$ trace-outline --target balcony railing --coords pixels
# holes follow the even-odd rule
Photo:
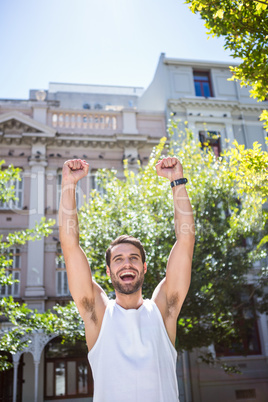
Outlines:
[[[120,114],[113,113],[104,111],[98,112],[77,112],[73,111],[69,112],[61,111],[52,111],[50,114],[49,123],[55,128],[65,132],[71,130],[77,131],[77,130],[86,132],[96,130],[113,132],[112,131],[118,130],[121,122],[121,118]]]

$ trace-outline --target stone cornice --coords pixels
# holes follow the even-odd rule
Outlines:
[[[45,145],[51,147],[58,147],[62,148],[64,147],[68,148],[73,147],[84,147],[98,148],[96,147],[107,148],[121,147],[127,143],[131,143],[132,145],[141,147],[147,143],[156,145],[159,141],[159,137],[155,137],[143,135],[131,135],[117,134],[109,136],[89,136],[83,135],[59,136],[52,138],[42,136],[38,137],[35,133],[35,136],[30,137],[30,136],[0,136],[0,143],[11,145],[31,145],[40,142]]]
[[[229,66],[238,66],[239,64],[240,63],[224,62],[220,62],[201,60],[181,59],[169,58],[165,57],[162,62],[167,65],[182,66],[192,67],[199,68],[210,68],[208,69],[215,68],[222,68],[229,69]]]
[[[196,97],[192,98],[168,99],[168,104],[171,108],[178,107],[188,108],[191,107],[197,107],[213,109],[228,109],[242,111],[240,110],[255,111],[259,112],[262,110],[268,108],[268,104],[263,102],[264,103],[257,103],[251,104],[247,103],[243,103],[236,101],[232,101],[223,99],[213,98]]]

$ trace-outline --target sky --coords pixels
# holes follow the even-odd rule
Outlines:
[[[224,43],[222,39],[208,37],[204,23],[199,16],[193,14],[183,0],[0,0],[0,99],[28,99],[29,89],[47,89],[50,82],[132,86],[148,87],[153,78],[160,54],[165,53],[167,57],[188,59],[233,62],[232,57],[223,48]]]

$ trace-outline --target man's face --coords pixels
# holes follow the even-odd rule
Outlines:
[[[146,263],[143,264],[140,252],[138,248],[131,244],[126,243],[122,243],[117,245],[113,247],[111,251],[110,269],[107,265],[107,273],[110,277],[115,290],[120,293],[127,294],[131,294],[136,292],[142,287],[144,279],[144,275],[147,270]]]

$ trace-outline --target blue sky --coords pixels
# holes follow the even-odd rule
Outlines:
[[[234,61],[224,49],[222,39],[207,39],[206,30],[200,17],[192,14],[182,0],[10,0],[0,0],[0,98],[28,98],[29,89],[48,89],[48,82],[61,82],[112,85],[148,86],[152,80],[161,51],[168,57],[220,61]]]

